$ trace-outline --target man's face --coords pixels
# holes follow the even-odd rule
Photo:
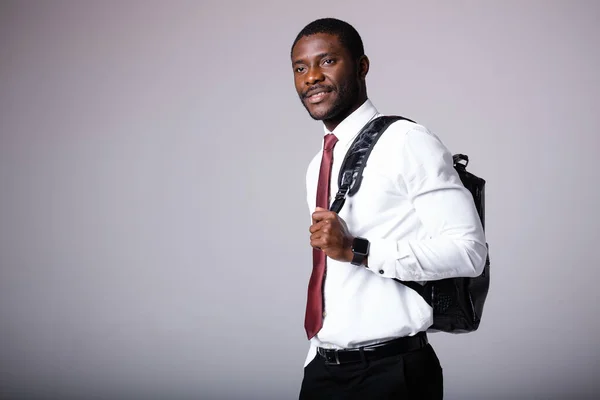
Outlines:
[[[339,42],[338,36],[320,33],[301,38],[295,45],[292,52],[292,63],[294,71],[295,87],[302,103],[313,119],[317,120],[341,122],[354,109],[358,106],[360,89],[357,68],[357,64],[348,50]]]

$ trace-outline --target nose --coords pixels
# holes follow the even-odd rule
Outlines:
[[[318,66],[313,66],[315,67],[310,67],[305,76],[306,77],[305,81],[307,86],[311,86],[315,84],[324,80],[324,76],[323,76],[321,68]]]

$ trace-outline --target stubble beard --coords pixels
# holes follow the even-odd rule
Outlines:
[[[337,91],[337,98],[330,108],[322,115],[312,113],[302,97],[301,98],[302,103],[309,114],[314,120],[325,121],[333,120],[338,118],[346,112],[352,107],[354,101],[358,98],[360,89],[358,83],[350,81],[339,86],[339,90],[334,89],[331,91]]]

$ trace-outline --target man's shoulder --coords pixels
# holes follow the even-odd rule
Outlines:
[[[413,133],[429,135],[436,137],[428,128],[421,124],[410,119],[406,119],[402,118],[390,124],[385,133],[381,135],[380,141],[386,142],[390,144],[393,142],[397,144],[400,144],[404,142],[409,133]],[[382,117],[401,116],[399,115],[383,115],[383,114],[378,117]]]
[[[392,130],[398,133],[407,133],[412,130],[416,130],[424,132],[429,132],[429,130],[423,125],[416,121],[415,121],[408,117],[405,117],[400,114],[387,115],[381,114],[380,117],[399,117],[399,119],[395,121],[389,126],[388,130]]]

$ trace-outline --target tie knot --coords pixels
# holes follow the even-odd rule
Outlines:
[[[324,140],[324,150],[332,150],[336,143],[337,143],[338,139],[335,135],[330,133],[330,134],[325,135]]]

